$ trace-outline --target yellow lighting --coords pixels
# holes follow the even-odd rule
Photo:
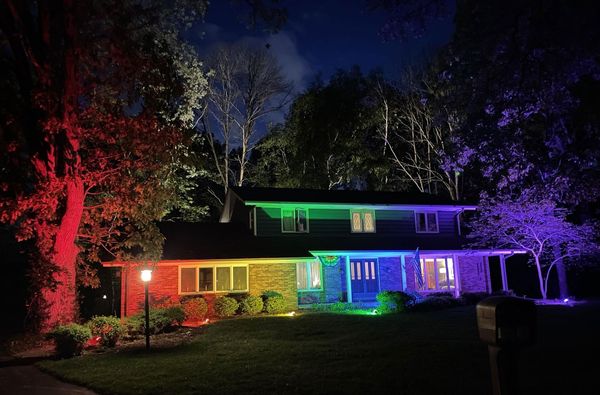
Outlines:
[[[141,271],[141,278],[143,282],[147,282],[151,281],[152,275],[152,270],[147,269]]]
[[[291,317],[294,317],[295,315],[295,311],[291,311],[293,312],[289,312],[287,315]]]

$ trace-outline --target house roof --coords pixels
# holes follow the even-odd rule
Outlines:
[[[246,202],[265,202],[324,203],[379,205],[433,205],[472,206],[472,203],[454,201],[447,197],[423,193],[407,192],[358,191],[356,190],[327,190],[305,189],[279,188],[241,187],[229,187],[240,199]]]
[[[310,253],[304,247],[270,242],[261,238],[255,237],[244,225],[236,223],[162,223],[158,225],[165,239],[162,260],[214,259],[259,258],[310,257]]]
[[[423,235],[410,237],[385,237],[374,235],[358,234],[341,237],[331,237],[310,235],[285,235],[285,237],[255,237],[245,226],[235,223],[162,223],[158,226],[165,237],[163,253],[163,260],[225,259],[258,258],[303,258],[312,256],[311,251],[412,251],[418,247],[423,250],[453,250],[461,248],[461,239],[457,237],[440,238],[438,234],[431,238]]]

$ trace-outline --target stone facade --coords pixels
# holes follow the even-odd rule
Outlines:
[[[460,284],[460,289],[461,293],[468,292],[490,292],[490,279],[489,270],[483,256],[459,256],[458,261]]]
[[[290,262],[286,263],[249,264],[249,292],[254,295],[258,295],[267,290],[277,291],[283,295],[286,301],[286,310],[295,310],[298,306],[296,274],[296,264]]]
[[[402,277],[402,270],[400,257],[387,257],[378,259],[379,265],[379,280],[380,290],[401,291],[403,290]]]

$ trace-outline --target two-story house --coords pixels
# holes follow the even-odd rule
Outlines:
[[[461,217],[465,211],[477,209],[474,205],[463,204],[426,194],[384,192],[338,191],[232,187],[227,196],[219,224],[186,223],[160,224],[165,240],[163,259],[153,265],[153,277],[150,291],[155,300],[199,294],[209,298],[222,294],[237,293],[261,294],[265,290],[275,290],[284,295],[290,310],[312,303],[374,301],[377,293],[383,290],[404,290],[422,292],[450,292],[457,296],[464,292],[491,292],[488,258],[495,255],[501,257],[501,273],[505,274],[504,257],[516,252],[465,249],[461,229]],[[131,315],[141,309],[144,295],[139,273],[141,264],[121,262],[109,262],[104,265],[121,267],[121,316]]]

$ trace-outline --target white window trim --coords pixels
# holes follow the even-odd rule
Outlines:
[[[184,265],[178,266],[178,295],[194,295],[224,293],[245,293],[249,291],[249,269],[248,265],[240,264],[217,264],[213,265]],[[217,284],[216,279],[216,272],[218,267],[230,267],[230,273],[231,285],[233,285],[233,267],[242,267],[246,268],[246,289],[242,290],[232,290],[234,289],[218,291],[216,289]],[[181,287],[181,270],[185,268],[195,268],[195,287],[196,291],[192,292],[182,292]],[[213,290],[209,291],[198,291],[199,283],[199,268],[211,268],[213,275]]]
[[[375,210],[371,209],[351,209],[350,211],[349,209],[350,215],[350,223],[351,233],[376,233],[376,217]],[[368,212],[372,213],[373,223],[373,231],[366,231],[364,225],[364,212]],[[360,215],[361,225],[361,229],[360,231],[356,230],[353,229],[353,213],[359,213]]]
[[[439,220],[437,211],[415,211],[414,213],[415,227],[415,232],[418,233],[424,233],[435,234],[440,233],[439,226]],[[428,214],[434,214],[436,219],[436,225],[437,230],[435,231],[430,231],[428,230],[429,226]],[[424,214],[425,216],[425,229],[427,230],[421,231],[423,230],[419,230],[418,223],[418,215],[420,214]]]
[[[298,210],[302,210],[305,211],[306,215],[306,231],[302,231],[294,230],[292,231],[284,230],[283,208],[280,209],[281,228],[281,232],[284,233],[299,233],[303,234],[305,233],[309,233],[309,210],[310,209],[306,208],[297,207],[293,209],[294,213],[294,224],[296,229],[297,223],[297,214]]]
[[[300,292],[316,292],[323,291],[323,267],[322,263],[318,260],[315,260],[319,265],[321,284],[322,285],[318,288],[310,288],[304,289],[298,288],[297,291]],[[311,276],[311,267],[310,263],[315,262],[315,261],[308,261],[304,262],[300,262],[296,263],[296,266],[300,264],[306,265],[307,271],[307,284],[309,279],[310,280]],[[297,272],[297,267],[296,269],[296,274]]]
[[[457,271],[456,261],[455,256],[425,256],[420,258],[420,260],[424,261],[427,259],[434,259],[434,267],[436,289],[417,289],[418,292],[425,293],[431,293],[446,292],[456,294],[457,284],[458,284]],[[444,259],[444,265],[446,269],[447,276],[449,276],[448,263],[448,259],[452,259],[453,263],[454,287],[442,288],[439,287],[439,283],[437,265],[437,259]],[[423,269],[422,273],[424,282],[424,287],[426,287],[427,277],[426,273],[427,269],[426,265],[423,265]]]

